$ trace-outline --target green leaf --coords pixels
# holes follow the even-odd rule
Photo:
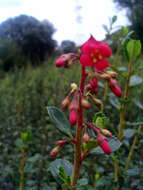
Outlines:
[[[22,139],[18,138],[19,139],[16,139],[15,143],[16,147],[20,150],[23,148],[23,144]]]
[[[126,122],[126,125],[129,126],[134,126],[143,125],[143,122],[141,121],[137,122]]]
[[[76,187],[80,187],[84,186],[88,184],[88,182],[87,178],[81,178],[83,179],[79,179],[77,184]]]
[[[29,162],[36,162],[40,160],[41,159],[41,155],[37,153],[38,154],[36,154],[33,156],[29,158],[28,159]]]
[[[112,18],[112,24],[116,22],[117,20],[117,16],[115,14]]]
[[[92,150],[92,149],[97,147],[98,145],[96,140],[94,139],[96,138],[91,138],[91,140],[87,143],[85,143],[83,144],[84,150],[90,150],[88,151]]]
[[[67,175],[65,169],[61,166],[59,166],[58,175],[58,176],[64,183],[65,184],[70,184],[71,183],[71,179],[69,175]]]
[[[133,101],[137,107],[143,110],[143,104],[139,101],[137,99],[133,99]]]
[[[134,136],[136,130],[134,129],[125,129],[124,131],[124,135],[123,136],[127,138],[132,138],[130,137]]]
[[[109,31],[107,25],[104,24],[102,25],[104,29],[108,34]]]
[[[121,106],[121,105],[118,99],[115,95],[111,94],[109,100],[112,106],[119,110],[120,110]]]
[[[107,117],[105,116],[106,115],[101,112],[97,112],[94,116],[93,121],[93,123],[101,128],[105,128],[104,127],[107,121]]]
[[[139,85],[143,82],[143,78],[142,78],[137,75],[132,75],[130,81],[130,87],[135,87],[133,86]]]
[[[128,69],[126,67],[122,66],[123,67],[118,67],[118,71],[126,71]]]
[[[141,51],[141,44],[139,40],[130,40],[127,45],[127,50],[129,58],[130,61],[134,61],[135,60],[138,55],[139,57],[139,55]]]
[[[58,130],[66,135],[70,136],[72,138],[71,130],[69,121],[67,119],[64,113],[59,109],[55,107],[47,107],[48,113],[51,120],[55,125]]]
[[[126,171],[126,175],[131,176],[136,176],[140,175],[140,173],[139,169],[129,169]]]
[[[69,175],[70,177],[72,176],[72,172],[73,168],[72,164],[68,161],[64,159],[57,159],[51,163],[50,166],[50,171],[55,179],[59,184],[63,184],[63,181],[60,179],[59,174],[59,169],[60,167],[64,168],[66,175]]]
[[[112,152],[113,152],[120,148],[121,144],[121,143],[116,137],[112,136],[113,137],[107,138],[107,139],[110,146]],[[99,145],[97,148],[93,149],[94,150],[90,153],[97,154],[105,154],[100,147]]]
[[[30,130],[26,130],[26,131],[21,133],[21,138],[23,141],[25,143],[31,140],[32,138],[32,134]]]
[[[128,28],[123,26],[121,29],[121,36],[126,36],[128,33],[129,29]]]

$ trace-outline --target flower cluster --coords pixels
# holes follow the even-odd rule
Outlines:
[[[94,97],[98,92],[98,88],[99,80],[101,79],[107,82],[108,86],[113,93],[118,97],[122,97],[122,92],[116,80],[118,76],[116,72],[110,70],[106,70],[110,65],[106,59],[110,57],[112,53],[111,48],[106,44],[95,40],[92,35],[79,49],[79,54],[77,55],[73,53],[63,54],[56,62],[56,67],[68,67],[72,66],[75,62],[79,61],[82,66],[86,71],[83,76],[84,80],[84,83],[87,82],[84,86],[82,90],[74,83],[71,84],[71,90],[64,100],[62,102],[61,107],[64,111],[64,109],[68,109],[69,113],[69,121],[72,126],[76,125],[79,120],[79,113],[81,109],[89,109],[90,105],[89,100],[95,103],[94,104],[102,109],[103,104],[101,100]],[[84,128],[84,133],[82,138],[85,143],[89,143],[90,139],[87,128],[89,127],[96,133],[97,137],[96,142],[106,154],[111,154],[111,149],[109,145],[108,141],[106,137],[111,137],[112,135],[109,131],[105,129],[101,129],[100,127],[88,122],[83,121],[82,126],[80,126]],[[76,143],[77,138],[59,141],[58,146],[51,151],[51,156],[55,156],[59,152],[61,148],[65,143],[70,142]]]

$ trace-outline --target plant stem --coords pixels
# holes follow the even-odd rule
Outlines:
[[[125,115],[127,104],[126,102],[123,102],[121,106],[120,117],[120,126],[118,134],[118,136],[117,136],[120,141],[122,141],[123,136],[123,132],[125,125]],[[132,73],[132,64],[131,60],[128,64],[129,69],[128,70],[128,74],[126,82],[125,90],[124,95],[124,100],[128,100],[127,99],[129,95],[129,88],[130,80]],[[114,170],[115,180],[118,184],[118,180],[119,166],[119,160],[115,160],[114,163]],[[115,190],[119,189],[117,188],[115,188]]]
[[[137,132],[137,133],[134,138],[133,142],[130,148],[129,155],[128,153],[128,158],[125,166],[125,170],[128,170],[130,162],[132,157],[133,151],[138,139],[139,133],[141,132],[142,126],[139,126]]]
[[[74,168],[72,176],[72,180],[71,185],[75,185],[77,183],[79,176],[81,164],[82,145],[83,129],[83,109],[81,103],[82,95],[84,95],[84,91],[85,79],[86,78],[85,73],[85,68],[86,67],[82,66],[81,78],[80,87],[81,94],[79,96],[79,105],[78,118],[78,122],[76,130],[76,138],[77,142],[74,146],[75,153],[74,154]]]
[[[25,153],[23,149],[22,152],[22,158],[21,163],[20,176],[21,174],[20,179],[20,184],[19,189],[22,190],[23,190],[24,178],[24,173],[25,159]]]
[[[116,67],[117,66],[117,62],[118,60],[121,47],[121,44],[120,43],[118,47],[117,48],[117,49],[113,63],[114,64],[112,65]]]
[[[121,106],[120,119],[120,127],[118,135],[118,138],[121,142],[122,140],[124,127],[125,119],[126,106],[127,106],[126,102],[123,102]],[[127,99],[129,95],[129,85],[132,72],[132,62],[129,62],[129,68],[128,75],[126,83],[124,96],[124,100],[128,100]]]
[[[106,82],[105,87],[103,99],[104,99],[104,103],[106,101],[108,93],[108,88],[109,90],[108,86],[108,82]]]

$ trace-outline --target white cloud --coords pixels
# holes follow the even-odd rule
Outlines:
[[[10,4],[8,6],[8,0],[2,0],[7,2],[7,7],[0,6],[0,11],[1,15],[0,22],[3,21],[9,17],[17,16],[21,14],[26,14],[31,15],[41,20],[46,19],[53,23],[57,30],[54,36],[58,41],[63,41],[61,40],[68,39],[75,40],[80,43],[88,38],[90,33],[91,33],[99,40],[103,39],[104,35],[104,31],[101,24],[108,24],[110,16],[111,18],[117,11],[114,4],[113,5],[112,0],[55,0],[16,0],[13,2],[20,2],[19,6],[14,6]],[[119,25],[121,24],[123,25],[127,23],[127,21],[125,18],[125,11],[117,13],[119,15],[117,24]],[[77,14],[75,11],[75,9],[78,4],[82,6],[82,8],[79,12],[79,14],[82,18],[82,23],[78,24],[76,21]]]

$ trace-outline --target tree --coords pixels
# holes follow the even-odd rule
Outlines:
[[[13,18],[11,18],[0,24],[0,39],[4,40],[5,39],[10,41],[14,41],[22,49],[22,53],[34,64],[36,63],[36,64],[44,60],[46,54],[50,55],[51,54],[52,54],[56,45],[56,41],[52,39],[52,35],[54,34],[55,30],[53,26],[49,21],[45,20],[41,22],[32,16],[20,15],[20,16]]]
[[[76,50],[76,46],[75,42],[68,40],[64,40],[63,42],[62,40],[61,47],[63,53],[67,53],[74,52],[75,53],[77,49]]]
[[[131,24],[130,28],[135,31],[135,35],[134,35],[136,38],[141,40],[143,44],[143,37],[142,33],[143,29],[143,21],[142,23],[143,17],[143,0],[114,0],[114,2],[118,4],[119,5],[121,6],[119,7],[127,8],[128,12],[127,10],[127,15]]]

